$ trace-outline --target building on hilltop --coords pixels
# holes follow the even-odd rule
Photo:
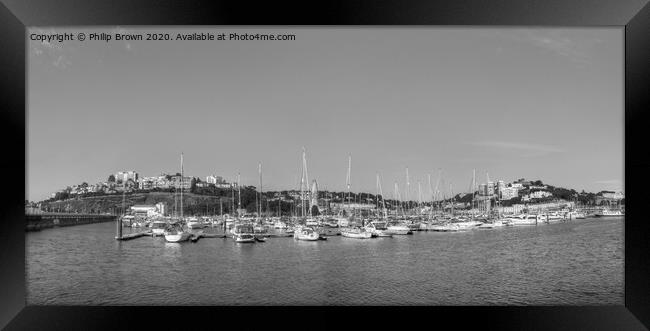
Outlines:
[[[181,180],[181,176],[173,175],[175,176],[171,176],[170,187],[186,189],[190,189],[191,187],[191,183],[193,178],[188,176],[183,176],[182,181]]]
[[[211,175],[206,177],[206,182],[210,184],[227,184],[227,182],[220,176]]]
[[[511,187],[507,187],[500,190],[500,199],[503,200],[510,200],[514,198],[518,197],[518,188]]]
[[[532,192],[529,194],[525,195],[522,197],[522,201],[528,201],[532,199],[539,199],[549,197],[553,195],[550,192],[546,191],[534,191],[536,192]]]
[[[615,200],[619,200],[624,199],[624,194],[621,192],[606,192],[602,193],[603,198]]]
[[[138,173],[134,171],[120,171],[115,174],[115,179],[116,183],[121,183],[130,180],[137,182],[138,180]]]

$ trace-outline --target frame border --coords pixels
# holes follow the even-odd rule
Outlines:
[[[148,0],[135,3],[125,0],[107,2],[91,1],[2,0],[0,7],[0,38],[3,49],[0,53],[1,82],[0,99],[3,128],[0,132],[12,156],[23,155],[24,165],[7,156],[0,163],[0,168],[6,173],[5,182],[7,188],[23,187],[23,191],[10,188],[0,215],[0,325],[9,329],[113,329],[128,326],[139,321],[150,327],[215,328],[241,314],[243,318],[260,316],[261,327],[268,323],[263,320],[285,315],[286,321],[277,324],[295,326],[296,307],[254,307],[243,309],[231,307],[161,307],[25,306],[25,242],[23,202],[16,193],[24,192],[26,181],[27,148],[26,131],[26,26],[136,25],[416,25],[557,26],[625,26],[625,154],[626,220],[635,220],[625,223],[625,306],[583,307],[566,306],[486,307],[426,307],[398,308],[404,319],[386,322],[381,317],[396,313],[395,307],[303,307],[298,320],[330,313],[334,324],[324,323],[321,327],[334,326],[344,317],[356,318],[357,322],[345,322],[345,326],[369,326],[373,323],[384,326],[394,322],[401,326],[410,322],[450,322],[457,327],[478,326],[502,330],[537,329],[593,330],[632,329],[644,330],[650,326],[650,230],[641,213],[644,201],[649,201],[650,195],[640,181],[650,170],[650,159],[644,130],[647,123],[648,87],[650,83],[650,37],[650,7],[647,0],[546,0],[498,0],[488,4],[479,0],[467,0],[427,2],[423,0],[295,3],[266,3],[258,4],[215,1],[208,4],[168,0]],[[145,316],[195,316],[186,318],[153,320]],[[20,173],[25,174],[25,182],[20,183]]]

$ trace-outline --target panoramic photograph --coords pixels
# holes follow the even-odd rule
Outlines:
[[[27,67],[25,241],[26,304],[35,305],[416,305],[439,306],[624,305],[624,28],[432,28],[178,27],[105,26],[101,27],[32,27],[28,29]]]

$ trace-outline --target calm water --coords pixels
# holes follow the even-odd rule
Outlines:
[[[269,238],[265,243],[237,244],[230,239],[204,238],[195,243],[167,244],[163,238],[144,237],[122,242],[114,240],[115,227],[112,222],[51,229],[26,234],[27,304],[66,305],[219,305],[251,304],[256,305],[383,305],[391,304],[446,305],[622,305],[624,301],[624,273],[623,218],[578,220],[555,224],[526,227],[512,227],[456,233],[417,232],[413,235],[363,240],[331,236],[327,241],[308,242],[285,238]]]

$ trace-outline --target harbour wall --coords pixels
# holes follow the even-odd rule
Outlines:
[[[43,213],[39,214],[25,214],[26,222],[26,231],[39,231],[42,229],[64,226],[70,226],[95,223],[116,221],[118,216],[114,215],[88,214],[77,214],[55,213]]]

